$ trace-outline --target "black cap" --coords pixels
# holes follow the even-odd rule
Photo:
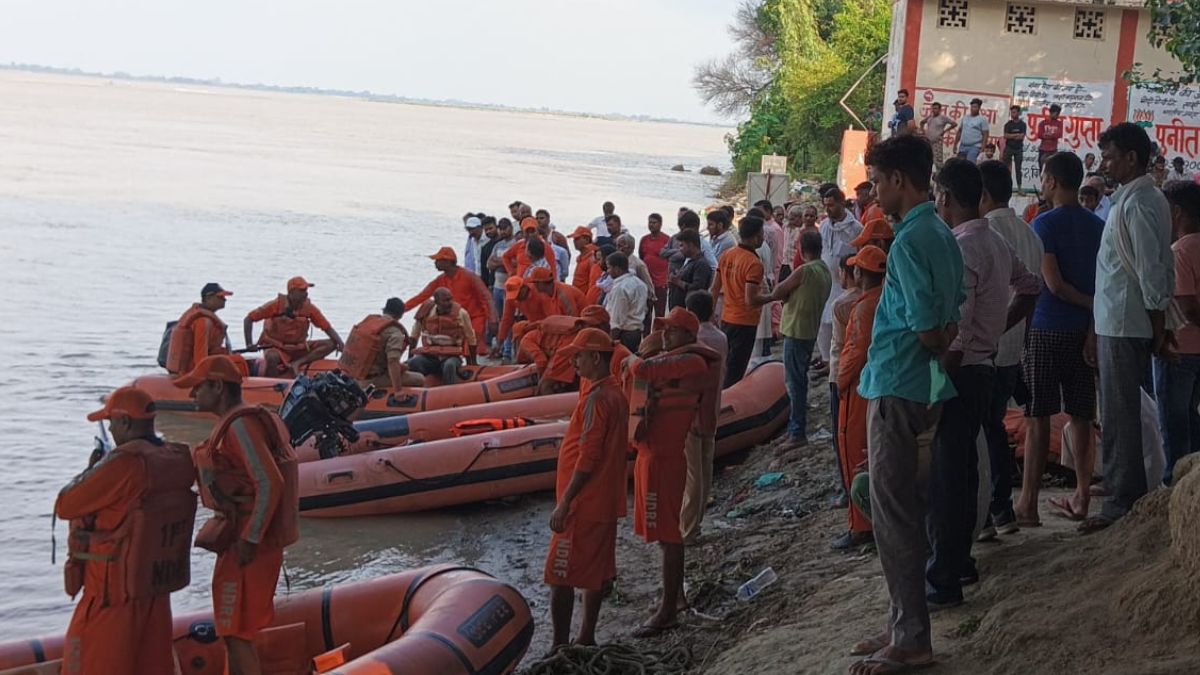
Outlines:
[[[202,287],[201,295],[202,299],[215,294],[221,294],[227,296],[232,295],[232,293],[223,289],[217,282],[209,282]]]
[[[405,303],[400,298],[392,297],[386,301],[383,311],[388,314],[397,317],[397,318],[402,317],[405,311]]]

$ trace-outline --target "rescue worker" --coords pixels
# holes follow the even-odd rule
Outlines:
[[[862,294],[852,308],[838,365],[837,382],[839,398],[838,447],[843,487],[850,494],[856,473],[865,470],[868,444],[867,416],[868,402],[858,392],[859,377],[867,361],[876,310],[881,298],[886,265],[886,256],[880,248],[866,244],[849,260]],[[873,537],[869,517],[851,499],[848,530],[833,542],[832,547],[838,550],[847,550],[872,541]]]
[[[344,342],[318,308],[309,300],[308,289],[314,286],[302,277],[298,276],[289,279],[286,286],[287,294],[283,294],[250,312],[244,319],[244,336],[247,350],[253,343],[253,324],[259,321],[264,321],[263,330],[257,344],[265,348],[265,376],[277,376],[281,374],[296,376],[302,372],[304,367],[332,353],[335,349],[339,351],[344,350]],[[330,339],[313,341],[308,340],[311,324],[325,332]]]
[[[176,374],[187,372],[209,354],[229,354],[227,325],[215,314],[226,306],[226,299],[233,294],[213,281],[202,287],[201,302],[193,304],[180,318],[171,331],[166,364],[169,373]]]
[[[536,290],[541,293],[553,297],[563,314],[573,316],[579,316],[586,303],[586,296],[572,285],[557,281],[546,268],[536,268],[531,271],[527,281],[531,282]]]
[[[617,250],[613,245],[604,245],[599,247],[596,264],[591,275],[595,280],[591,282],[585,297],[587,304],[602,305],[614,281],[613,277],[609,276],[608,263],[608,257]]]
[[[586,299],[581,301],[575,288],[554,281],[552,272],[543,267],[531,270],[529,279],[523,279],[518,276],[511,276],[506,282],[504,311],[497,334],[497,341],[490,354],[494,358],[499,357],[499,347],[509,336],[518,313],[530,322],[540,321],[550,316],[559,315],[577,316],[586,304]]]
[[[407,365],[410,370],[423,375],[440,375],[443,384],[455,384],[459,379],[465,353],[469,365],[476,365],[477,335],[474,330],[469,312],[455,301],[449,289],[439,288],[433,292],[433,298],[425,301],[417,311],[410,340],[413,354]]]
[[[196,545],[217,553],[212,589],[216,634],[225,640],[229,675],[255,675],[262,672],[253,641],[259,632],[270,625],[274,616],[274,596],[283,560],[283,549],[299,539],[298,520],[299,504],[298,467],[288,431],[277,414],[265,408],[245,404],[242,399],[242,376],[229,356],[217,355],[202,360],[193,371],[175,380],[176,387],[189,388],[199,411],[215,414],[219,418],[207,440],[193,448],[193,458],[198,469],[201,501],[215,513],[196,534]]]
[[[579,317],[563,316],[552,316],[530,325],[521,339],[520,348],[538,368],[538,395],[578,390],[579,382],[569,356],[561,347],[569,344],[577,334],[588,328],[594,328],[610,332],[609,316],[606,310],[598,305],[591,305],[584,308]],[[625,357],[630,355],[629,350],[618,343],[614,352],[613,375],[620,377],[620,366]]]
[[[442,247],[434,254],[430,256],[440,274],[427,284],[425,288],[405,303],[405,310],[410,311],[429,301],[437,288],[445,288],[449,290],[454,301],[468,312],[471,319],[471,325],[476,336],[485,337],[487,326],[496,324],[496,315],[491,293],[478,275],[457,265],[457,254],[449,247]]]
[[[581,331],[565,349],[585,387],[572,414],[559,451],[556,478],[556,505],[549,520],[552,535],[544,571],[544,582],[551,587],[552,645],[567,645],[574,605],[575,588],[583,591],[584,613],[574,644],[596,645],[595,632],[601,603],[616,576],[616,521],[626,515],[626,473],[628,442],[629,406],[626,397],[612,372],[614,341],[602,330],[588,328]]]
[[[523,278],[533,263],[527,249],[529,242],[535,240],[545,243],[539,235],[537,221],[531,217],[525,217],[520,221],[521,239],[506,250],[501,258],[509,276]],[[553,255],[544,255],[545,261],[553,276],[557,276],[557,265]]]
[[[86,416],[89,421],[107,420],[116,448],[105,454],[94,453],[87,469],[60,491],[54,509],[56,516],[71,521],[69,552],[64,578],[69,596],[83,592],[67,630],[61,673],[73,675],[111,675],[119,673],[146,675],[171,675],[174,671],[170,593],[189,585],[191,537],[197,501],[192,489],[196,472],[186,446],[162,441],[155,433],[155,404],[149,394],[131,385],[113,391],[102,408]]]
[[[588,227],[579,226],[570,236],[574,246],[579,255],[577,259],[576,266],[571,284],[585,295],[594,283],[594,278],[598,277],[600,273],[592,274],[598,267],[597,254],[600,248],[594,244],[592,231]]]
[[[721,360],[719,354],[697,342],[700,320],[685,308],[676,308],[655,323],[656,331],[641,344],[645,358],[630,356],[624,363],[631,412],[630,433],[637,456],[634,472],[634,531],[648,543],[659,542],[662,552],[662,600],[654,615],[633,633],[634,638],[652,637],[677,626],[676,614],[687,601],[681,596],[684,567],[684,550],[680,519],[687,472],[685,442],[700,405],[712,405],[704,399],[705,393],[711,391],[712,364]]]
[[[405,386],[424,387],[424,379],[419,373],[409,372],[404,357],[409,348],[409,335],[400,322],[406,310],[401,299],[393,297],[387,300],[381,314],[370,314],[353,327],[347,340],[346,347],[338,362],[338,367],[363,384],[400,391]]]

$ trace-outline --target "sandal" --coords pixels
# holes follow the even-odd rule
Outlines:
[[[1050,506],[1054,514],[1072,521],[1078,522],[1086,520],[1087,514],[1076,511],[1069,497],[1054,497],[1047,500],[1048,505]]]

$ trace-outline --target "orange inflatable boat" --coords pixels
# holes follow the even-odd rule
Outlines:
[[[449,385],[406,389],[396,396],[386,389],[375,390],[360,418],[365,419],[529,397],[536,393],[538,377],[535,366],[527,365],[515,369],[509,366],[480,366],[467,368],[473,380]],[[138,377],[132,384],[148,392],[155,401],[160,411],[191,413],[198,412],[188,390],[175,387],[166,373]],[[242,387],[243,397],[246,403],[277,408],[282,402],[292,380],[252,377],[245,380]]]
[[[300,463],[301,514],[308,516],[325,517],[376,515],[417,511],[553,489],[558,450],[577,394],[564,394],[506,405],[505,410],[515,407],[524,411],[516,413],[529,418],[535,404],[565,420],[456,438],[451,437],[450,426],[464,419],[502,416],[499,405],[480,406],[467,410],[444,411],[436,423],[421,422],[419,429],[424,437],[439,436],[444,439]],[[719,456],[749,448],[772,437],[787,420],[788,404],[782,363],[767,362],[760,364],[739,383],[723,392],[715,454]],[[399,442],[412,436],[415,415],[403,419],[404,434],[393,428],[387,442]],[[316,454],[311,448],[304,450],[311,461]]]
[[[277,600],[274,623],[255,640],[265,673],[272,675],[302,675],[314,672],[347,675],[402,675],[503,674],[513,672],[529,646],[534,628],[530,610],[522,596],[512,587],[483,572],[468,567],[436,566],[294,594]],[[222,675],[225,663],[223,641],[217,639],[210,612],[175,617],[174,624],[174,647],[182,675]],[[64,639],[60,636],[0,644],[0,675],[37,675],[58,674]]]

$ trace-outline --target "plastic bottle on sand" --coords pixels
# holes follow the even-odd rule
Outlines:
[[[754,577],[740,586],[736,595],[737,600],[743,602],[748,601],[756,596],[765,588],[775,582],[778,578],[772,567],[767,567]]]

